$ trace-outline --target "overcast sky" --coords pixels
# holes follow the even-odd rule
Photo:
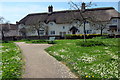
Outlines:
[[[9,0],[9,3],[8,0],[1,0],[0,3],[0,16],[4,17],[4,18],[12,23],[16,23],[16,21],[18,21],[24,17],[28,14],[33,13],[37,13],[46,12],[48,11],[47,7],[50,5],[53,5],[54,9],[54,11],[66,10],[70,9],[70,5],[67,3],[70,1],[66,0],[56,0],[56,1],[54,0],[50,2],[50,0],[49,1],[49,2],[46,0],[29,0],[29,3],[28,0]],[[99,1],[98,3],[97,0],[87,0],[87,2],[88,2],[92,1],[94,5],[95,4],[98,6],[93,5],[93,6],[89,8],[104,7],[113,7],[117,10],[119,10],[118,7],[118,0],[111,0],[109,1],[105,0],[107,2],[104,2],[104,0],[100,0]],[[83,0],[71,0],[77,3],[80,1],[81,2],[83,2]]]

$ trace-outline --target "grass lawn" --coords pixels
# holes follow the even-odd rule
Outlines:
[[[0,80],[2,77],[2,67],[1,69],[2,65],[2,52],[1,54],[2,48],[2,44],[0,44]]]
[[[20,78],[22,73],[22,65],[23,65],[21,52],[20,51],[18,47],[15,47],[17,46],[13,43],[2,43],[2,47],[3,45],[1,52],[2,50],[2,76],[3,80],[5,78]]]
[[[47,44],[48,42],[48,40],[33,40],[25,39],[21,39],[23,40],[13,41],[8,41],[11,42],[25,42],[29,44]]]
[[[62,62],[68,66],[74,74],[75,73],[78,77],[83,78],[114,78],[118,78],[118,60],[119,62],[118,53],[119,53],[118,49],[119,45],[118,44],[118,40],[120,40],[120,38],[118,39],[113,38],[107,39],[103,39],[96,38],[92,39],[87,39],[87,41],[99,41],[104,43],[105,45],[96,46],[84,47],[83,47],[77,44],[80,43],[82,40],[83,42],[83,39],[79,40],[56,40],[56,44],[46,49],[46,50],[49,54],[53,56],[58,60]]]

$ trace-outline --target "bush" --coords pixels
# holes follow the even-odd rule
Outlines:
[[[48,41],[48,44],[56,44],[56,42],[54,41]]]
[[[30,41],[26,42],[28,43],[47,43],[47,41],[45,40],[32,40]]]
[[[109,37],[107,36],[102,36],[98,37],[94,37],[93,39],[105,39]]]
[[[80,41],[82,42],[77,42],[77,45],[84,47],[88,47],[95,46],[104,46],[106,45],[102,42],[98,41],[90,41],[84,42]]]
[[[67,34],[64,36],[68,39],[77,39],[84,38],[84,34]],[[87,34],[85,35],[87,39],[88,38],[99,37],[102,35],[100,34]],[[103,37],[107,36],[105,33],[104,36],[101,37]]]
[[[8,43],[10,41],[1,40],[0,43]]]
[[[23,40],[19,40],[22,41],[30,41],[30,39],[21,39]]]

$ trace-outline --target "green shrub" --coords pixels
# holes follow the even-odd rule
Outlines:
[[[75,39],[84,38],[84,34],[66,34],[65,36],[68,40],[70,38],[71,39]],[[86,36],[85,34],[86,38],[90,38],[97,37],[101,36],[101,34],[86,34]],[[106,38],[104,36],[108,36],[105,34],[103,34],[105,35],[101,38]]]
[[[19,40],[22,41],[30,41],[30,39],[21,39],[23,40]]]
[[[8,43],[10,41],[2,40],[1,39],[0,43]]]
[[[48,44],[56,44],[56,42],[54,41],[48,41]]]
[[[98,37],[94,37],[93,39],[105,39],[109,37],[107,36],[102,36]]]
[[[77,42],[77,45],[84,47],[88,47],[95,46],[104,46],[106,45],[102,42],[98,41],[89,41],[85,42],[79,41],[81,42]]]
[[[26,42],[28,43],[47,43],[47,41],[45,40],[32,40],[30,41]]]

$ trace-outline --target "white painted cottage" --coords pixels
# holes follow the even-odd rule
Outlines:
[[[53,7],[51,6],[48,7],[48,12],[44,13],[40,13],[28,14],[27,16],[22,19],[17,23],[19,28],[19,35],[35,36],[38,35],[36,30],[33,30],[32,28],[32,32],[30,28],[34,26],[41,26],[41,22],[42,24],[42,28],[39,28],[39,34],[42,35],[59,35],[64,36],[66,34],[83,34],[83,20],[80,14],[80,10],[73,10],[57,11],[53,11]],[[101,33],[101,29],[100,31],[99,26],[101,26],[101,24],[103,24],[102,26],[105,26],[105,29],[103,29],[103,34],[119,34],[120,30],[120,13],[117,11],[112,7],[97,8],[89,9],[85,9],[84,4],[82,4],[82,8],[81,10],[84,17],[85,18],[87,18],[85,24],[86,35],[87,34],[99,34]],[[20,32],[21,28],[23,31],[27,31],[24,34]],[[84,10],[83,12],[82,10],[83,8]]]

